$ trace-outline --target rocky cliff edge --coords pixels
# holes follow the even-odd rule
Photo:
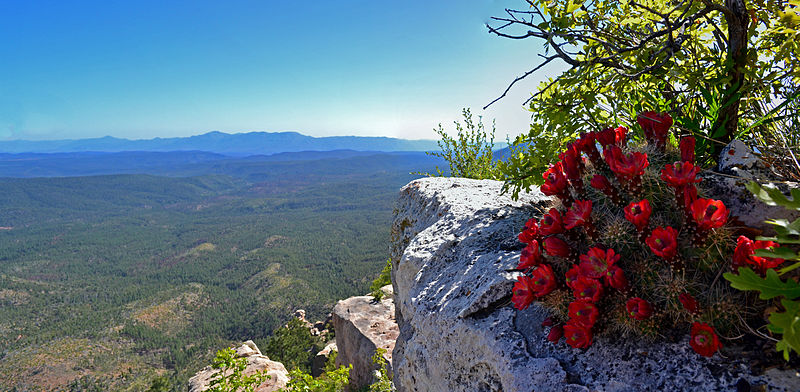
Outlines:
[[[549,200],[537,191],[523,195],[516,201],[500,193],[502,184],[496,181],[447,178],[425,178],[409,183],[402,191],[396,208],[392,234],[392,260],[396,318],[400,330],[393,354],[394,383],[399,391],[633,391],[659,390],[682,391],[749,390],[749,385],[764,385],[770,391],[800,391],[800,381],[793,371],[765,376],[752,374],[747,363],[737,362],[737,356],[704,358],[691,351],[687,336],[676,342],[623,341],[600,335],[588,350],[573,349],[562,342],[556,345],[547,341],[545,328],[540,325],[548,315],[546,309],[534,304],[524,311],[515,311],[510,302],[521,246],[516,237],[524,222],[532,216],[540,216]]]

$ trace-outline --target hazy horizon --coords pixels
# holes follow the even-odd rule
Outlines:
[[[107,135],[84,137],[57,139],[0,139],[0,143],[5,142],[34,142],[61,141],[72,140],[77,141],[91,139],[113,138],[131,141],[140,141],[157,139],[186,138],[207,135],[207,134],[218,133],[229,135],[260,133],[274,134],[291,133],[317,138],[354,137],[363,137],[392,138],[413,141],[436,141],[437,139],[433,137],[429,138],[407,138],[390,136],[376,135],[363,135],[343,134],[319,136],[315,136],[299,131],[250,131],[232,132],[212,130],[200,133],[190,134],[183,136],[166,136],[144,137],[122,137],[111,135]]]

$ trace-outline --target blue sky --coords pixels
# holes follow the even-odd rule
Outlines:
[[[490,16],[501,14],[504,7],[524,7],[522,0],[420,1],[236,1],[32,1],[4,1],[0,7],[0,134],[0,139],[55,139],[112,136],[134,138],[185,136],[214,131],[295,131],[315,136],[346,135],[375,135],[410,138],[437,138],[431,129],[441,122],[450,130],[462,107],[470,107],[486,119],[496,118],[499,138],[525,132],[529,115],[521,105],[548,71],[520,85],[506,98],[484,113],[480,108],[500,94],[508,82],[534,65],[540,43],[508,40],[489,35],[483,25]]]

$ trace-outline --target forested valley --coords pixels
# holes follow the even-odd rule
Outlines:
[[[25,174],[14,155],[0,158],[0,175],[26,177],[45,171],[56,177],[0,178],[0,320],[0,390],[88,390],[86,385],[100,385],[117,390],[146,390],[155,378],[168,379],[175,390],[185,389],[185,380],[209,361],[215,351],[239,340],[264,340],[298,308],[306,309],[311,320],[324,318],[336,300],[364,293],[387,260],[392,207],[401,186],[420,175],[409,174],[416,170],[431,170],[439,162],[418,153],[336,153],[295,154],[281,157],[218,158],[178,167],[166,152],[140,168],[142,160],[127,155],[127,163],[114,168],[107,155],[76,154],[74,168],[65,157],[38,156],[39,164],[25,165]],[[77,171],[135,173],[70,177]]]

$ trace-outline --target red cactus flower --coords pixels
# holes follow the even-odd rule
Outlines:
[[[744,236],[740,236],[737,240],[737,245],[734,252],[732,266],[735,271],[739,267],[751,265],[760,275],[765,275],[767,269],[775,268],[786,261],[780,258],[772,258],[755,256],[755,250],[760,249],[766,249],[779,247],[779,244],[772,241],[753,241]]]
[[[599,315],[599,311],[593,303],[585,300],[577,300],[570,303],[568,307],[568,314],[571,322],[575,324],[590,328],[594,325]]]
[[[518,240],[523,243],[527,244],[534,240],[538,235],[537,231],[527,230],[528,229],[524,230],[518,234]]]
[[[645,242],[656,255],[666,260],[672,260],[677,254],[677,240],[678,232],[673,228],[668,226],[666,228],[662,227],[659,227],[653,230],[652,234],[647,238]]]
[[[665,166],[661,173],[661,179],[665,181],[670,186],[677,190],[682,190],[682,188],[690,184],[697,183],[702,180],[695,177],[699,172],[700,168],[695,166],[689,162],[676,162],[673,164]]]
[[[683,204],[685,211],[687,211],[690,216],[691,214],[691,207],[694,202],[698,199],[698,195],[697,188],[692,185],[683,188]]]
[[[618,146],[613,145],[605,149],[604,153],[606,161],[611,169],[620,180],[630,181],[635,177],[641,176],[644,172],[644,170],[649,164],[646,154],[638,152],[633,152],[629,154],[625,155]]]
[[[541,249],[537,240],[532,240],[522,251],[520,257],[520,262],[516,268],[522,270],[533,267],[541,263],[542,259]]]
[[[551,196],[555,196],[563,194],[566,190],[568,185],[568,182],[563,170],[561,162],[557,162],[542,174],[546,182],[540,186],[540,190],[546,195]]]
[[[532,303],[535,298],[533,288],[533,279],[527,276],[523,275],[518,277],[518,279],[513,288],[513,292],[512,301],[516,309],[520,310],[524,310]]]
[[[549,332],[547,338],[547,340],[553,343],[557,343],[562,337],[564,333],[564,329],[562,325],[558,325],[553,327],[552,327]]]
[[[754,246],[754,242],[748,238],[744,236],[740,236],[737,240],[737,245],[734,252],[732,266],[735,271],[740,267],[747,266],[750,262],[749,258],[754,254],[755,250]]]
[[[573,284],[573,294],[578,299],[584,299],[593,302],[599,301],[602,295],[602,284],[597,280],[582,276],[579,276],[577,280]]]
[[[694,163],[695,157],[695,146],[696,142],[694,137],[689,136],[681,138],[679,145],[680,150],[681,154],[681,161],[687,162]]]
[[[554,322],[552,317],[547,317],[546,319],[542,321],[541,326],[544,327],[549,327],[554,325]]]
[[[592,200],[579,200],[574,202],[568,212],[565,214],[564,219],[565,228],[572,229],[577,226],[581,226],[591,224]]]
[[[581,178],[582,166],[581,154],[577,147],[573,144],[569,144],[567,149],[559,154],[562,163],[562,167],[567,178],[571,180],[578,180]]]
[[[569,322],[564,325],[564,334],[567,343],[574,348],[588,348],[592,343],[592,334],[591,329],[574,323]]]
[[[576,147],[581,151],[587,154],[589,158],[595,165],[599,164],[601,160],[600,155],[595,144],[596,138],[596,134],[593,132],[586,133],[581,133],[580,137],[575,143]]]
[[[556,286],[556,282],[554,274],[550,266],[546,264],[540,264],[531,274],[532,282],[530,287],[536,297],[542,297],[552,292]]]
[[[711,357],[715,352],[719,350],[722,346],[713,328],[706,323],[694,322],[691,328],[691,335],[690,346],[699,354],[706,357]]]
[[[545,236],[559,234],[564,231],[562,223],[562,218],[560,213],[556,208],[551,208],[548,213],[543,216],[540,222],[540,233]]]
[[[596,138],[597,142],[601,144],[604,148],[610,145],[617,144],[617,145],[621,144],[625,140],[628,130],[627,128],[620,126],[615,129],[610,127],[605,129],[601,131],[596,134]]]
[[[565,274],[565,284],[570,288],[574,288],[574,284],[581,275],[579,265],[573,265]]]
[[[533,240],[539,238],[539,229],[537,220],[534,218],[532,218],[527,221],[523,230],[518,236],[519,241],[528,244]]]
[[[697,300],[693,296],[688,293],[683,292],[679,296],[679,300],[684,308],[690,313],[695,314],[699,313],[699,308]]]
[[[667,135],[669,129],[673,123],[673,119],[666,113],[659,113],[651,111],[640,113],[637,117],[637,123],[641,126],[648,141],[655,143],[655,145],[663,148],[666,144]]]
[[[652,210],[648,199],[644,199],[638,202],[633,202],[624,208],[625,218],[635,226],[637,230],[641,232],[643,230],[648,226],[650,217]]]
[[[704,231],[723,226],[727,221],[728,215],[728,211],[723,202],[716,200],[699,198],[693,202],[691,208],[691,212],[699,230]]]
[[[593,279],[601,279],[606,275],[608,268],[614,265],[620,259],[620,255],[616,254],[613,249],[603,250],[594,246],[585,255],[581,255],[580,258],[581,262],[579,266],[581,275]]]
[[[568,244],[563,240],[557,237],[551,236],[544,239],[544,248],[547,254],[551,256],[562,257],[568,257],[570,253],[570,248]]]
[[[605,277],[606,283],[613,288],[623,292],[628,290],[630,287],[629,283],[623,271],[620,267],[616,266],[611,266],[608,270]]]
[[[652,315],[653,311],[652,307],[647,301],[643,299],[638,297],[630,298],[626,303],[626,309],[630,317],[637,320],[644,320],[648,318]]]
[[[578,150],[582,152],[586,152],[588,146],[594,144],[596,139],[594,138],[596,137],[594,132],[590,132],[586,133],[581,133],[579,138],[574,141],[575,146]]]
[[[618,191],[612,185],[609,180],[604,176],[596,173],[590,181],[590,185],[594,188],[600,191],[610,198],[614,203],[621,204],[622,199]]]
[[[593,188],[598,190],[606,194],[610,192],[612,188],[610,181],[604,176],[599,174],[595,174],[589,183]]]

